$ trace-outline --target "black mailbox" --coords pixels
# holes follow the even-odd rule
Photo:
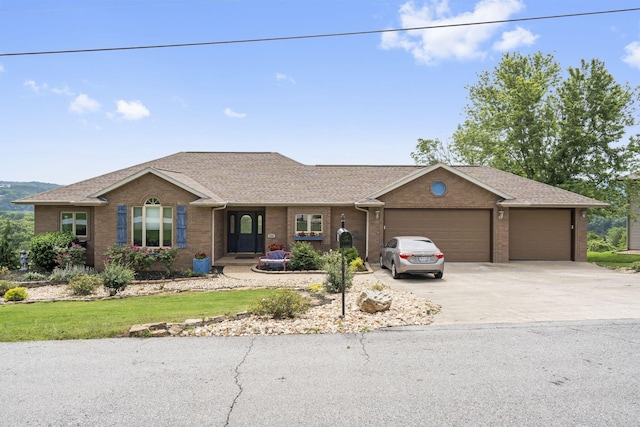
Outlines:
[[[339,245],[340,248],[352,248],[353,246],[353,238],[351,232],[350,233],[347,229],[341,228],[337,230],[337,238]]]

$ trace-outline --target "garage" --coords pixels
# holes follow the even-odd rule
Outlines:
[[[572,209],[511,209],[509,214],[510,218],[509,243],[509,254],[510,260],[550,260],[565,261],[572,260],[573,256],[572,243],[573,239],[572,222]]]
[[[430,237],[443,252],[447,261],[486,262],[491,262],[491,210],[485,209],[386,209],[384,237],[385,242],[394,236],[405,235],[420,235]]]

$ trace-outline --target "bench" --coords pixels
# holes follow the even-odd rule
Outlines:
[[[283,250],[267,251],[265,256],[259,258],[258,269],[268,269],[281,268],[286,272],[286,267],[291,258],[291,253]]]

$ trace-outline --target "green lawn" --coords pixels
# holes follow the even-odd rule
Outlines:
[[[640,261],[640,255],[624,254],[618,254],[614,252],[587,252],[587,261],[595,263],[602,266],[616,268],[626,268],[630,267],[633,262]]]
[[[192,318],[202,318],[225,314],[233,314],[245,310],[256,301],[268,295],[274,290],[259,289],[261,290],[248,290],[205,292],[190,292],[94,301],[43,302],[30,304],[8,304],[0,305],[0,341],[19,341],[105,338],[125,336],[132,325],[156,322],[180,322]]]

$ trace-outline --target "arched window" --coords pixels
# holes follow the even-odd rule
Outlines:
[[[168,247],[173,246],[173,208],[162,206],[160,201],[156,198],[150,198],[145,201],[144,206],[133,207],[133,244],[138,246],[155,247]]]

